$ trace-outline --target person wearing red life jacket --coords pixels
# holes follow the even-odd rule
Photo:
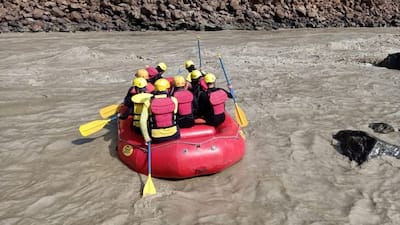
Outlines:
[[[207,83],[208,89],[202,92],[200,96],[199,103],[200,110],[202,115],[203,115],[207,125],[217,126],[224,122],[225,118],[225,102],[229,96],[229,99],[233,97],[230,93],[225,90],[221,88],[215,87],[216,79],[215,75],[208,73],[204,78],[205,82]]]
[[[154,85],[150,82],[149,81],[149,71],[148,73],[147,69],[140,69],[136,72],[135,77],[141,77],[145,79],[147,81],[146,92],[149,93],[153,92],[155,89]]]
[[[146,68],[149,74],[149,78],[148,82],[152,83],[154,84],[158,79],[163,78],[162,76],[165,72],[167,69],[167,65],[165,63],[161,62],[159,63],[158,63],[156,67],[154,67],[150,66]]]
[[[166,79],[162,78],[155,81],[155,91],[152,93],[154,94],[151,98],[144,102],[140,120],[140,127],[144,138],[146,142],[152,141],[153,143],[157,143],[170,140],[174,140],[180,138],[180,132],[179,128],[177,124],[177,120],[176,116],[178,109],[178,102],[176,98],[172,96],[169,96],[168,91],[170,87],[170,83]]]
[[[132,126],[134,131],[139,134],[142,134],[140,127],[140,120],[144,102],[149,101],[149,100],[153,95],[151,94],[146,92],[146,88],[147,82],[144,78],[139,77],[134,80],[135,88],[137,89],[137,93],[131,97],[131,102],[133,103],[132,112],[133,116],[132,121]]]
[[[190,82],[190,83],[189,89],[191,89],[195,92],[200,89],[206,91],[208,87],[204,79],[204,77],[201,71],[197,70],[193,70],[187,77],[186,80]]]
[[[186,83],[186,79],[182,76],[175,76],[174,79],[174,87],[172,91],[171,96],[173,96],[177,99],[178,103],[177,123],[180,128],[188,128],[193,126],[195,122],[194,118],[193,109],[198,107],[194,107],[195,104],[197,104],[194,100],[194,98],[193,93],[186,89],[185,90]]]
[[[186,79],[189,83],[189,88],[192,81],[191,76],[192,78],[192,72],[194,71],[200,71],[201,77],[202,79],[206,74],[206,72],[201,70],[201,67],[200,69],[196,69],[196,67],[193,61],[191,60],[189,60],[185,61],[185,67],[188,72]],[[206,86],[205,82],[201,82],[201,85],[204,90],[207,88],[207,84]],[[196,76],[198,75],[193,75]],[[194,72],[196,73],[198,72]]]
[[[129,115],[133,115],[135,118],[135,112],[139,111],[139,115],[140,114],[141,106],[136,105],[134,101],[132,100],[134,96],[139,95],[139,96],[143,96],[143,94],[147,94],[146,97],[151,97],[151,94],[146,93],[147,82],[144,78],[140,77],[138,77],[133,80],[132,85],[125,98],[123,104],[125,110],[121,111],[120,116],[119,114],[119,119],[123,120],[127,119]],[[138,122],[136,125],[139,126]]]
[[[120,112],[119,119],[125,120],[132,112],[133,104],[131,100],[132,96],[138,93],[138,89],[144,90],[148,90],[146,88],[147,84],[144,85],[144,87],[138,87],[134,85],[137,84],[136,85],[140,84],[144,84],[136,80],[137,77],[133,79],[131,87],[129,88],[127,93],[125,97],[124,98],[123,102],[120,106],[123,108],[120,108]],[[139,69],[135,75],[136,77],[138,73],[142,73],[144,72],[140,70]]]

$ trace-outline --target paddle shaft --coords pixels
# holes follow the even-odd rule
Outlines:
[[[202,64],[201,53],[200,43],[200,39],[198,36],[197,41],[198,52],[199,62],[199,67],[202,68]]]
[[[223,72],[225,77],[230,93],[231,93],[234,104],[236,104],[235,94],[233,89],[229,78],[224,66],[223,60],[222,59],[220,55],[219,58],[218,56]]]
[[[148,175],[152,176],[151,175],[151,142],[149,142],[151,141],[147,142],[148,158]]]

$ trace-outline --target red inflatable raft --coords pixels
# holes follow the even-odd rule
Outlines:
[[[243,132],[229,114],[226,113],[226,118],[225,122],[216,128],[202,124],[198,124],[191,128],[185,128],[181,129],[181,139],[151,145],[152,163],[152,176],[162,178],[173,178],[175,179],[192,177],[217,173],[231,166],[243,158],[245,151],[245,140]],[[121,161],[135,171],[143,174],[147,174],[147,148],[142,137],[134,132],[131,127],[132,117],[125,120],[119,120],[118,125],[118,155]]]

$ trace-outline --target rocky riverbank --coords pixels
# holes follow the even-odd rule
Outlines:
[[[6,0],[0,2],[0,32],[58,32],[112,30],[119,31],[162,30],[205,30],[242,29],[250,30],[311,27],[315,28],[322,27],[371,27],[400,26],[400,2],[396,0],[333,0],[329,1],[319,0],[222,0],[218,1],[194,0],[59,0],[52,1],[38,0]]]

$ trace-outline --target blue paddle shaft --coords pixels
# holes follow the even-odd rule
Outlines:
[[[219,60],[224,74],[229,90],[232,96],[232,98],[234,102],[235,104],[236,102],[235,97],[235,93],[230,81],[230,80],[226,71],[224,65],[223,61],[221,57],[219,57]]]
[[[151,175],[151,142],[149,142],[151,141],[147,142],[148,158],[148,174]]]
[[[201,40],[197,39],[198,52],[199,60],[199,67],[202,68],[202,63],[201,54],[200,45],[200,41]]]

